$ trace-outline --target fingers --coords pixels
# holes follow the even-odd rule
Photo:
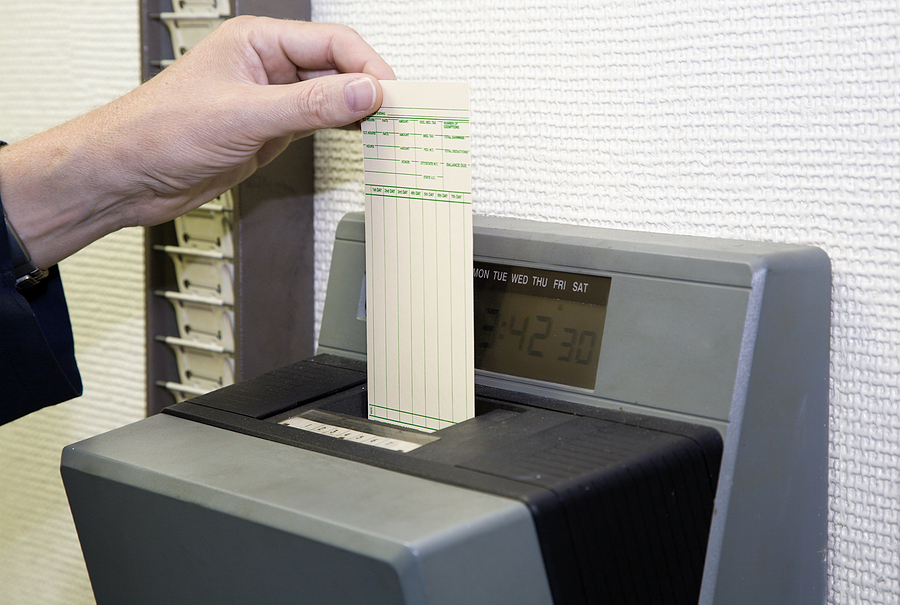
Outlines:
[[[356,122],[368,116],[380,107],[382,99],[381,86],[373,76],[357,74],[342,74],[321,77],[287,86],[266,87],[258,90],[264,90],[274,106],[270,108],[262,107],[259,116],[268,120],[268,138],[275,138],[290,135],[298,137],[307,135],[318,129],[339,127]]]
[[[365,116],[375,110],[377,102],[380,106],[379,97],[379,91],[376,87],[374,78],[362,77],[350,81],[344,84],[342,90],[343,100],[348,110],[355,115],[358,114]]]
[[[393,70],[380,55],[365,42],[357,32],[348,27],[340,25],[327,25],[332,31],[329,59],[332,67],[344,73],[356,72],[369,74],[378,79],[396,79]]]
[[[265,18],[235,18],[223,25],[237,30],[236,35],[245,38],[260,60],[271,83],[290,83],[309,76],[324,73],[363,73],[371,75],[378,79],[395,79],[394,71],[352,28],[341,25],[277,20]]]

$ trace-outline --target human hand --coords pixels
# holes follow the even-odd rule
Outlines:
[[[351,29],[341,26],[240,16],[224,23],[185,55],[153,79],[115,101],[53,129],[0,150],[0,194],[10,220],[38,267],[47,267],[106,234],[125,226],[158,224],[183,214],[229,189],[275,158],[291,141],[323,128],[343,126],[360,120],[380,107],[382,96],[378,79],[393,79],[394,73],[384,60]]]

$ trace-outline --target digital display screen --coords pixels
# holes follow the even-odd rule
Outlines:
[[[593,389],[595,385],[611,280],[607,277],[543,270],[475,261],[474,266],[475,367],[482,370],[584,388]]]

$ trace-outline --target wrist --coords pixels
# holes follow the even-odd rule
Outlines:
[[[49,275],[48,271],[36,267],[31,260],[30,256],[9,221],[4,209],[3,213],[4,227],[15,285],[18,290],[23,290],[38,283]],[[8,144],[4,141],[0,141],[0,149]],[[0,232],[0,237],[4,236],[4,232]],[[0,208],[2,208],[2,202],[0,202]]]
[[[7,221],[36,268],[46,269],[102,236],[119,228],[118,219],[111,210],[115,205],[101,194],[110,189],[92,181],[91,160],[75,145],[70,144],[73,138],[64,125],[0,149],[0,192]]]

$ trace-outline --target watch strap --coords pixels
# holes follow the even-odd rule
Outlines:
[[[21,291],[30,287],[38,283],[49,275],[49,271],[37,267],[31,260],[30,256],[12,226],[9,222],[4,211],[4,223],[7,235],[13,268],[16,281],[16,288]],[[0,147],[6,145],[4,141],[0,141]]]
[[[21,241],[13,228],[4,213],[4,222],[7,233],[14,273],[16,281],[16,288],[21,291],[30,287],[38,283],[49,275],[49,271],[37,267],[31,260]]]

